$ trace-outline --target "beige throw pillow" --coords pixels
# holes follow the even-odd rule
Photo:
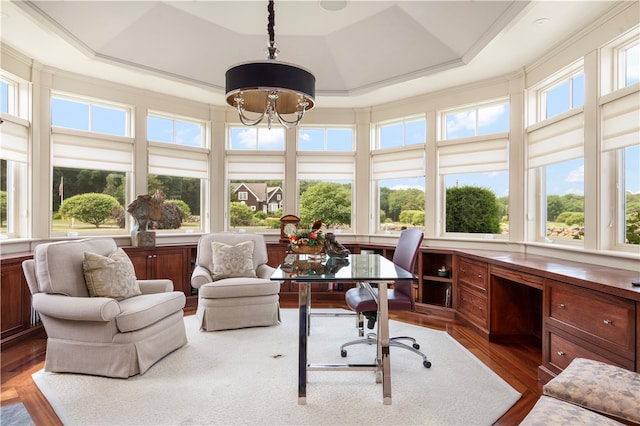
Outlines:
[[[121,300],[142,294],[136,279],[135,272],[132,262],[122,248],[118,248],[117,251],[108,256],[104,256],[89,252],[84,253],[83,267],[86,284],[91,297],[109,297],[117,300]]]
[[[212,261],[213,267],[212,276],[214,281],[225,278],[244,277],[256,278],[256,275],[253,264],[254,241],[250,240],[233,246],[218,242],[212,242]]]

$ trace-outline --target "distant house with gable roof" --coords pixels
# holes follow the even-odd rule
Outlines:
[[[282,208],[283,192],[281,187],[269,187],[265,182],[260,183],[241,183],[232,185],[232,194],[234,194],[238,202],[248,205],[254,212],[262,211],[266,213],[274,212]]]

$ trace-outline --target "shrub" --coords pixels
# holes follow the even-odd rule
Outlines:
[[[190,208],[187,203],[183,200],[179,199],[170,199],[163,202],[168,203],[175,203],[177,206],[182,212],[184,217],[187,218],[191,216],[192,212]]]
[[[488,233],[493,234],[500,233],[500,207],[497,202],[494,192],[486,188],[471,186],[464,186],[460,187],[451,187],[446,190],[446,232],[453,232],[478,233]]]
[[[405,210],[400,213],[400,222],[409,224],[417,226],[423,226],[424,224],[425,215],[424,211],[418,210]]]
[[[251,208],[247,205],[243,203],[239,202],[231,202],[230,209],[230,222],[231,226],[246,226],[250,224],[253,217],[253,212]]]
[[[93,224],[97,228],[109,219],[114,208],[121,207],[119,203],[115,197],[109,195],[98,193],[86,193],[73,196],[63,201],[58,211],[61,216],[69,218],[73,217],[85,223]]]
[[[280,227],[280,219],[278,218],[274,218],[270,217],[265,219],[265,224],[268,228],[277,229]]]

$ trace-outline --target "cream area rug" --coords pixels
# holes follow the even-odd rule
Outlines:
[[[373,371],[314,371],[308,373],[307,405],[298,405],[297,385],[298,353],[298,310],[283,309],[281,324],[276,326],[214,332],[200,332],[195,316],[184,317],[189,344],[166,356],[145,373],[125,380],[73,374],[59,374],[40,371],[33,375],[34,380],[65,425],[166,425],[347,425],[491,425],[521,397],[517,392],[446,333],[394,321],[390,322],[390,335],[410,335],[416,337],[433,365],[430,369],[425,368],[420,357],[406,350],[391,348],[392,405],[383,405],[382,384],[376,384]],[[309,341],[309,363],[371,363],[375,356],[375,346],[359,345],[348,347],[348,358],[341,358],[339,348],[342,343],[357,338],[354,317],[312,317]]]

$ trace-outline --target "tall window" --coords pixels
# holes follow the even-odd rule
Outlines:
[[[21,101],[24,105],[29,103],[29,90],[26,82],[2,72],[0,76],[0,110],[3,122],[0,126],[0,239],[27,237],[27,223],[25,217],[18,212],[27,210],[28,193],[27,189],[28,154],[30,141],[29,134],[30,122],[24,117],[20,117],[18,105]],[[20,90],[21,86],[25,90]]]
[[[425,195],[425,152],[422,147],[418,149],[386,153],[372,153],[372,182],[375,196],[373,202],[376,208],[374,212],[377,224],[376,230],[380,232],[398,232],[407,227],[424,227]]]
[[[455,233],[505,235],[509,233],[508,218],[508,200],[509,190],[508,159],[509,103],[502,100],[482,103],[469,107],[460,108],[440,113],[443,131],[442,140],[438,142],[438,161],[445,202],[444,216],[445,220],[444,232]]]
[[[284,149],[285,145],[285,136],[284,129],[280,127],[269,129],[265,127],[232,127],[228,128],[226,167],[228,198],[227,223],[228,229],[236,230],[241,229],[275,233],[279,227],[279,221],[284,207],[283,202],[283,185],[285,174]]]
[[[600,96],[597,103],[600,108],[600,144],[601,148],[600,161],[603,165],[601,178],[602,198],[610,208],[603,211],[607,226],[603,228],[603,248],[637,253],[640,242],[640,64],[640,28],[636,26],[600,48]]]
[[[387,233],[398,232],[407,227],[424,227],[425,187],[426,171],[425,167],[426,119],[422,116],[415,116],[387,122],[376,124],[375,129],[376,138],[374,142],[376,149],[372,150],[371,157],[372,207],[373,231]]]
[[[106,101],[96,99],[76,98],[66,95],[53,94],[51,102],[53,180],[52,185],[52,236],[67,236],[126,233],[125,209],[127,204],[127,191],[133,166],[133,139],[129,137],[131,126],[131,107],[112,104]]]
[[[322,220],[333,232],[349,232],[352,227],[352,206],[355,171],[354,135],[353,128],[299,128],[298,133],[297,176],[299,195],[299,213],[302,224],[311,224],[317,220]]]
[[[536,239],[566,243],[584,239],[584,116],[582,105],[584,97],[584,81],[582,67],[582,62],[578,62],[545,81],[529,92],[538,110],[537,122],[527,128],[528,136],[527,154],[531,180],[538,189],[538,228]]]
[[[204,190],[209,174],[209,150],[206,146],[207,122],[158,112],[150,112],[147,117],[147,130],[149,161],[148,178],[148,193],[153,194],[160,190],[165,196],[164,205],[171,212],[163,220],[153,225],[159,230],[166,233],[185,232],[204,232],[204,223],[201,219],[205,214],[203,208],[206,204],[207,194]]]

